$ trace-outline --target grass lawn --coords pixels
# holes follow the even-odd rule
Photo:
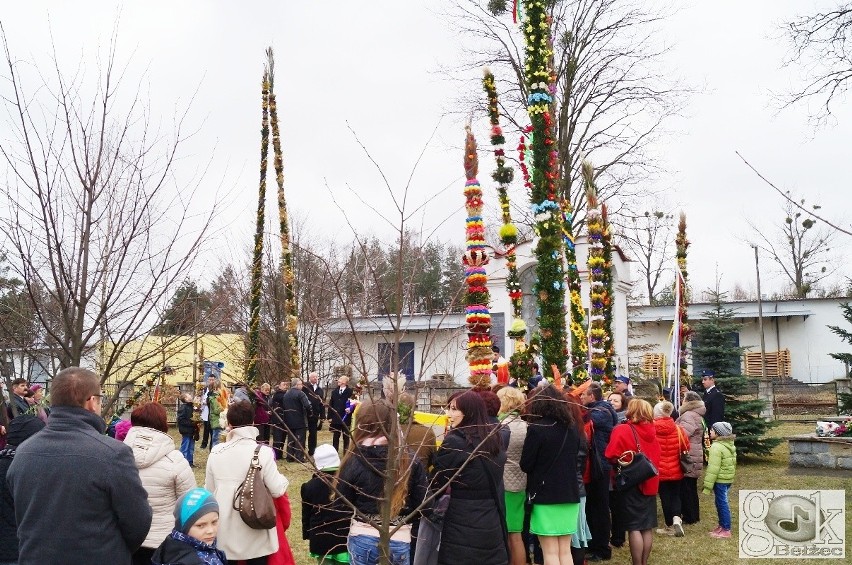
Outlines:
[[[682,538],[656,536],[650,562],[677,565],[718,565],[749,561],[754,563],[788,565],[796,560],[782,559],[740,560],[738,556],[738,506],[740,489],[828,489],[843,490],[852,485],[852,474],[836,472],[820,472],[806,473],[799,470],[791,472],[788,466],[787,442],[782,442],[774,451],[771,457],[761,460],[739,461],[735,481],[730,493],[734,536],[729,540],[718,540],[710,537],[707,533],[717,525],[713,495],[700,495],[701,507],[701,520],[699,524],[685,527],[686,535]],[[301,513],[300,486],[311,477],[310,471],[300,464],[279,462],[279,469],[290,481],[288,492],[291,501],[293,518],[288,537],[298,565],[307,565],[315,563],[308,557],[307,542],[301,539]],[[785,422],[770,430],[772,435],[782,437],[813,431],[813,424]],[[196,449],[195,461],[198,484],[203,486],[207,452]],[[621,549],[614,549],[611,564],[630,564],[629,551],[626,546]],[[847,562],[852,562],[852,552],[848,541],[852,535],[852,512],[846,511]],[[330,432],[322,430],[319,439],[320,443],[330,443]],[[822,560],[817,563],[840,563],[840,560]],[[660,526],[664,525],[662,513],[658,510]],[[180,436],[173,432],[178,441]]]

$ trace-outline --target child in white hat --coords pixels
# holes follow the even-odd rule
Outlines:
[[[314,461],[318,470],[312,478],[301,486],[302,510],[302,539],[309,540],[309,554],[321,565],[333,565],[337,563],[349,563],[347,548],[347,541],[352,511],[343,506],[330,503],[334,473],[340,468],[340,459],[336,449],[331,444],[321,444],[315,450]]]

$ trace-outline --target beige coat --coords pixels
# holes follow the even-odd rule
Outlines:
[[[688,439],[690,446],[689,451],[692,463],[692,469],[684,475],[693,478],[698,478],[702,472],[703,466],[703,439],[704,433],[703,420],[706,410],[704,403],[699,400],[697,401],[689,401],[682,404],[680,408],[680,415],[676,422],[684,431]]]
[[[527,476],[520,468],[519,464],[527,431],[527,423],[516,414],[511,414],[502,421],[503,425],[509,428],[510,432],[509,444],[507,450],[507,460],[504,469],[504,486],[506,491],[515,492],[522,492],[526,490]]]
[[[130,429],[124,441],[132,450],[142,483],[148,495],[148,502],[152,509],[153,515],[150,529],[142,547],[157,548],[171,532],[175,524],[174,509],[178,498],[196,486],[195,477],[188,463],[180,451],[176,450],[173,439],[167,434],[151,428],[137,426]]]
[[[279,547],[276,529],[260,530],[253,529],[245,524],[237,511],[233,510],[233,500],[236,490],[245,479],[256,445],[256,437],[259,431],[253,426],[242,426],[229,431],[226,442],[214,447],[207,461],[205,488],[214,493],[220,509],[217,545],[219,549],[223,550],[229,560],[244,560],[267,556],[276,552]],[[262,467],[263,481],[274,498],[281,497],[286,491],[289,481],[278,471],[271,447],[265,446],[259,451],[259,461]]]

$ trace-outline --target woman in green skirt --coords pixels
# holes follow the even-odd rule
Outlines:
[[[519,467],[527,474],[527,495],[532,507],[529,531],[539,537],[545,565],[573,565],[571,550],[571,536],[576,532],[580,505],[579,486],[577,479],[577,456],[579,448],[579,436],[573,416],[562,397],[551,385],[535,392],[528,404],[528,426]]]

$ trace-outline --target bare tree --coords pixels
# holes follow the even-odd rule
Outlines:
[[[838,2],[835,8],[798,17],[784,24],[783,29],[790,48],[784,65],[800,67],[802,71],[803,81],[799,87],[786,94],[781,96],[781,102],[786,106],[814,100],[818,105],[818,109],[811,114],[812,121],[819,125],[832,115],[832,107],[847,90],[852,74],[852,51],[849,44],[852,37],[852,2]]]
[[[594,180],[602,203],[606,203],[612,216],[620,216],[624,206],[631,207],[648,194],[648,180],[660,171],[660,165],[648,149],[663,131],[665,122],[680,111],[688,97],[689,90],[679,84],[664,69],[663,59],[666,49],[658,45],[656,33],[662,17],[633,0],[556,0],[550,3],[555,71],[554,123],[559,159],[560,195],[569,200],[574,211],[572,220],[575,234],[584,222],[586,203],[580,163],[585,159],[596,163]],[[450,21],[473,39],[467,46],[468,62],[461,67],[466,72],[487,65],[494,70],[501,103],[500,113],[518,133],[528,124],[523,38],[519,26],[514,24],[504,1],[458,0]],[[479,98],[466,100],[468,107],[482,107],[482,102]]]
[[[157,321],[158,310],[189,271],[210,231],[214,210],[196,210],[192,197],[204,177],[203,173],[186,183],[177,182],[174,167],[185,133],[186,113],[176,115],[173,132],[166,134],[155,128],[138,88],[133,92],[123,88],[125,70],[115,64],[115,34],[92,85],[87,83],[82,65],[70,75],[60,68],[55,52],[50,73],[33,86],[22,79],[19,62],[14,59],[3,34],[9,93],[3,99],[13,137],[0,145],[9,180],[2,188],[7,205],[0,220],[0,232],[9,248],[12,268],[23,281],[36,319],[47,340],[55,346],[60,367],[96,364],[103,381],[114,380],[119,384],[111,398],[105,399],[104,412],[110,411],[120,391],[160,362],[169,340],[147,338],[149,329]]]
[[[418,274],[433,267],[423,262],[441,260],[439,255],[425,251],[433,234],[422,235],[407,228],[435,195],[430,195],[417,205],[410,204],[410,185],[417,163],[406,184],[397,187],[392,184],[364,145],[356,137],[356,141],[379,173],[395,212],[387,215],[381,213],[373,203],[362,202],[380,223],[395,235],[393,245],[384,250],[376,239],[359,233],[351,222],[351,212],[340,207],[354,238],[353,246],[339,257],[320,248],[298,247],[297,262],[305,269],[300,292],[303,296],[299,318],[304,323],[306,308],[310,317],[311,303],[310,294],[304,285],[320,281],[324,293],[330,290],[336,298],[328,312],[336,315],[338,322],[349,329],[344,334],[326,335],[327,343],[337,348],[338,353],[352,368],[356,383],[364,387],[364,393],[371,398],[378,394],[372,369],[378,357],[363,341],[363,324],[373,321],[391,329],[381,332],[390,352],[388,363],[390,376],[398,375],[401,369],[400,344],[407,332],[404,321],[412,307],[422,303]],[[396,417],[390,419],[390,429],[382,429],[388,440],[387,468],[376,470],[383,482],[383,495],[377,501],[378,515],[363,515],[352,502],[343,498],[340,503],[353,512],[356,518],[373,526],[379,531],[379,563],[390,563],[389,538],[405,523],[415,518],[420,510],[443,492],[445,487],[420,502],[401,521],[391,524],[391,506],[394,493],[411,472],[400,463],[409,461],[406,444],[401,440],[411,423],[403,426]],[[422,378],[426,360],[441,357],[434,330],[429,330],[421,354],[421,375],[407,375],[416,379]],[[403,384],[393,377],[385,381],[384,393],[391,403],[399,398]],[[437,326],[453,308],[458,296],[454,296],[446,310],[432,314]],[[305,465],[314,468],[309,460]]]
[[[672,248],[674,216],[670,213],[659,210],[645,212],[624,222],[626,226],[621,233],[621,238],[637,263],[639,273],[644,280],[647,300],[649,305],[655,305],[661,277],[672,270],[670,263],[674,256]]]
[[[792,295],[798,298],[806,298],[814,289],[816,284],[836,272],[837,264],[831,251],[834,232],[826,227],[817,227],[817,221],[787,203],[783,208],[785,215],[783,222],[775,226],[772,232],[762,231],[750,224],[756,238],[755,244],[772,258],[791,285]],[[800,204],[804,205],[805,201],[801,199]]]

